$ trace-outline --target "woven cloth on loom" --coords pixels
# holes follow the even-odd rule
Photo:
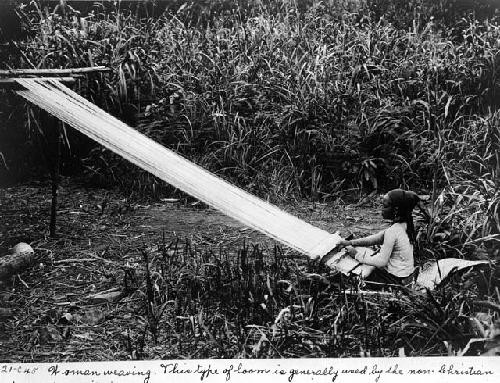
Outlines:
[[[20,78],[15,80],[26,89],[16,93],[68,124],[122,157],[163,180],[248,226],[314,259],[323,256],[335,247],[341,238],[336,234],[329,233],[293,216],[271,204],[252,195],[219,178],[206,170],[143,135],[102,110],[54,79],[32,78]]]

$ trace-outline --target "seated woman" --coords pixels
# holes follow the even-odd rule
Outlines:
[[[338,244],[342,247],[347,247],[348,253],[361,263],[358,272],[366,281],[388,284],[406,284],[414,272],[414,264],[413,245],[415,241],[415,231],[412,214],[414,208],[420,200],[416,193],[395,188],[384,196],[382,214],[383,218],[391,220],[392,224],[389,228],[371,236],[352,240],[343,240]],[[358,247],[381,245],[380,251],[374,253]]]

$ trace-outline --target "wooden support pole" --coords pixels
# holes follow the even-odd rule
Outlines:
[[[58,189],[60,178],[60,162],[62,141],[61,136],[61,122],[44,110],[39,110],[39,121],[40,127],[38,135],[41,153],[45,160],[49,172],[51,183],[51,206],[50,211],[49,234],[53,239],[57,233],[57,227],[56,223],[57,219]]]
[[[56,131],[54,154],[52,163],[51,176],[51,192],[52,196],[51,201],[51,207],[50,230],[50,237],[56,237],[56,229],[58,190],[59,183],[60,177],[60,167],[61,145],[61,135],[60,122],[56,120],[51,118],[57,126]]]

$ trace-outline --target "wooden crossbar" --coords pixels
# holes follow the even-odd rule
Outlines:
[[[94,67],[71,68],[59,69],[20,69],[0,70],[0,77],[12,77],[35,76],[42,77],[47,76],[51,77],[64,76],[69,76],[77,74],[86,74],[98,72],[108,72],[112,70],[108,67],[102,66],[96,66]]]

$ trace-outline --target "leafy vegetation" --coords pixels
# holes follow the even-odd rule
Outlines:
[[[340,276],[288,250],[279,248],[213,212],[182,207],[180,203],[141,204],[123,197],[121,192],[94,188],[90,192],[66,179],[61,190],[61,199],[64,203],[59,216],[59,238],[55,240],[38,236],[46,230],[46,211],[51,203],[45,199],[50,189],[44,183],[1,190],[0,212],[7,222],[3,236],[12,242],[29,239],[36,251],[38,262],[30,270],[14,277],[0,292],[2,306],[14,312],[14,318],[0,323],[0,360],[16,362],[153,359],[162,358],[234,358],[391,356],[476,355],[498,347],[499,283],[498,266],[485,265],[473,271],[457,274],[439,289],[431,292],[419,292],[405,287],[392,293],[367,291],[356,280]],[[375,230],[382,220],[374,208],[337,205],[326,215],[324,206],[311,206],[293,212],[317,224],[329,216],[328,228],[349,227],[353,211],[359,214],[358,226]],[[466,348],[470,339],[484,339]],[[243,241],[260,242],[257,247]]]
[[[328,202],[344,196],[345,190],[382,191],[399,186],[429,194],[428,215],[420,217],[418,243],[419,259],[454,257],[499,259],[500,235],[500,72],[500,22],[493,2],[439,1],[220,1],[198,2],[172,1],[163,16],[154,18],[98,5],[88,14],[80,14],[63,3],[54,10],[41,9],[36,0],[17,9],[30,34],[10,45],[1,67],[61,68],[98,65],[112,67],[112,73],[95,75],[78,80],[78,92],[151,137],[255,194],[281,202],[293,199]],[[147,320],[144,328],[156,341],[166,334],[164,326],[174,326],[179,339],[189,339],[187,347],[178,341],[168,356],[189,356],[188,348],[204,339],[217,345],[208,356],[292,356],[395,355],[401,347],[407,355],[458,354],[471,337],[485,334],[478,328],[475,308],[481,299],[498,305],[498,272],[491,268],[469,281],[457,279],[435,294],[414,295],[405,291],[394,300],[366,298],[355,294],[346,298],[346,284],[329,277],[322,281],[301,282],[306,266],[265,257],[256,249],[248,264],[248,248],[225,260],[212,254],[189,253],[193,263],[177,262],[180,250],[164,249],[156,256],[140,288],[146,298],[142,314]],[[75,161],[85,169],[87,179],[130,187],[150,195],[161,195],[165,185],[76,134],[69,131],[65,162]],[[1,119],[9,122],[2,129],[0,164],[14,169],[17,155],[22,154],[21,168],[37,162],[29,150],[17,152],[8,148],[17,143],[33,150],[38,130],[32,110],[25,119],[24,108],[5,93]],[[273,335],[273,319],[284,306],[297,307],[298,315],[284,331]],[[24,120],[31,121],[25,133],[19,128],[15,137],[6,134]],[[491,310],[487,321],[490,328],[498,317],[498,310]],[[455,344],[448,343],[451,334],[461,334]],[[280,281],[289,281],[290,292],[280,286]],[[231,291],[231,302],[220,295]],[[176,310],[168,308],[174,299]],[[401,327],[389,327],[395,320]]]
[[[131,14],[116,12],[101,13],[98,8],[84,18],[70,11],[49,13],[33,7],[23,9],[23,18],[35,31],[33,37],[20,43],[23,54],[15,66],[72,67],[103,64],[115,69],[110,78],[83,80],[88,96],[108,110],[132,123],[137,113],[146,114],[139,128],[160,142],[174,147],[211,169],[258,194],[279,197],[292,195],[317,198],[327,197],[340,188],[366,185],[377,188],[405,185],[430,189],[435,181],[444,179],[445,167],[461,150],[461,132],[498,104],[497,66],[499,25],[496,20],[481,22],[469,17],[447,32],[429,18],[411,24],[411,29],[394,27],[392,20],[370,18],[367,11],[359,5],[356,13],[347,12],[349,3],[317,2],[304,9],[295,8],[285,1],[279,5],[241,8],[215,1],[210,7],[210,17],[200,26],[193,17],[203,5],[184,5],[160,18],[141,20]],[[457,142],[444,148],[442,142]]]

